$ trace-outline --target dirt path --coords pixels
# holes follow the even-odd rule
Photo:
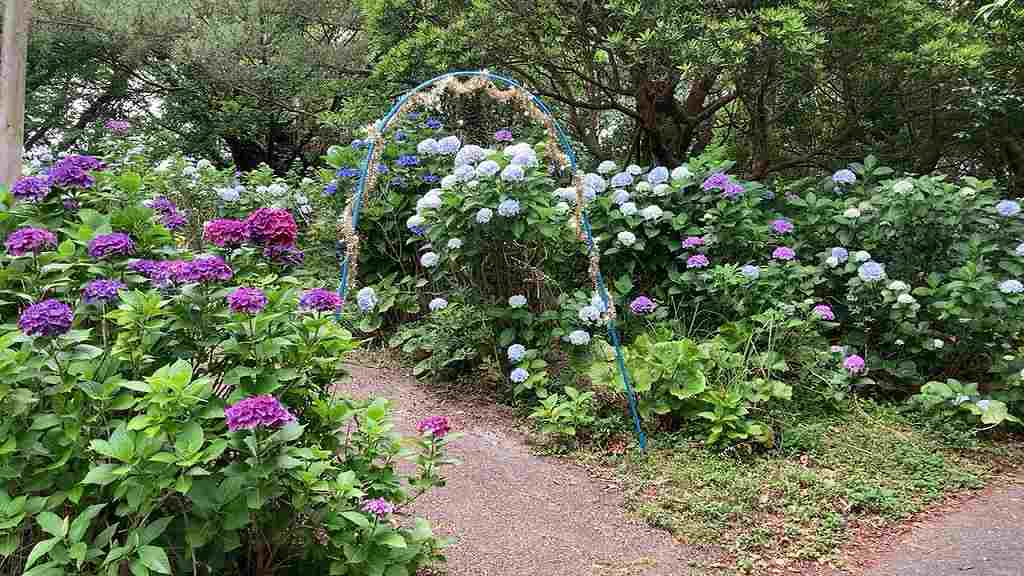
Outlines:
[[[628,520],[623,509],[619,487],[610,480],[599,479],[571,463],[532,455],[509,411],[486,402],[444,397],[399,369],[351,366],[352,380],[340,388],[355,396],[384,395],[396,404],[396,421],[403,432],[412,431],[417,420],[430,415],[446,415],[464,436],[453,443],[452,455],[463,460],[463,464],[449,471],[449,484],[416,502],[415,512],[428,518],[438,531],[456,536],[459,541],[447,550],[449,576],[579,576],[604,575],[685,576],[690,572],[686,562],[696,554],[667,534]]]
[[[862,573],[867,576],[1024,576],[1024,478],[1017,483],[989,491],[978,497],[965,502],[952,511],[941,513],[922,521],[906,533],[890,542],[875,565]]]

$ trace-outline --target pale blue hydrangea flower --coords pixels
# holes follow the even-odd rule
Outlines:
[[[613,199],[613,203],[620,206],[630,201],[630,195],[628,191],[624,189],[620,189],[614,194]]]
[[[453,189],[459,180],[457,176],[450,174],[443,177],[441,181],[441,185],[442,189],[447,190]]]
[[[477,176],[481,178],[491,178],[501,170],[500,165],[496,162],[492,160],[485,160],[478,165],[476,169]]]
[[[869,260],[861,265],[858,269],[858,275],[860,279],[866,282],[874,282],[883,279],[885,276],[885,271],[883,265],[875,261]]]
[[[560,201],[555,206],[555,210],[560,214],[564,214],[570,211],[570,205],[565,201]]]
[[[455,166],[468,165],[475,165],[485,159],[487,155],[487,151],[483,148],[473,144],[469,144],[460,149],[456,155],[455,160]]]
[[[534,153],[532,146],[529,143],[521,142],[503,149],[503,154],[506,158],[511,159],[521,154],[527,154]]]
[[[512,158],[511,163],[513,165],[517,165],[527,167],[534,167],[538,165],[538,160],[536,154],[532,150],[528,153],[521,153]]]
[[[842,169],[833,174],[832,179],[835,184],[852,184],[856,182],[857,178],[855,173],[848,169]]]
[[[576,346],[584,346],[590,343],[591,339],[590,334],[583,330],[574,330],[568,335],[568,339],[570,343]]]
[[[638,176],[644,173],[644,169],[638,165],[634,164],[631,164],[626,168],[626,172],[633,176]]]
[[[417,152],[421,155],[435,155],[439,153],[439,143],[433,138],[427,138],[417,144]]]
[[[499,205],[497,210],[499,215],[508,218],[516,217],[520,212],[520,205],[518,201],[514,199],[504,199]]]
[[[597,174],[589,173],[584,176],[583,181],[584,189],[589,188],[593,190],[596,194],[600,194],[606,191],[608,187],[607,181],[601,176]]]
[[[635,215],[638,211],[636,204],[633,202],[627,202],[622,204],[619,208],[623,215],[628,216]]]
[[[999,290],[1005,294],[1016,294],[1024,292],[1024,286],[1019,280],[1014,279],[1002,281],[998,286]]]
[[[426,252],[421,256],[420,261],[421,265],[427,268],[431,268],[437,265],[439,261],[439,257],[436,253],[432,252]]]
[[[741,267],[740,271],[744,276],[750,280],[757,280],[760,275],[760,270],[757,266],[748,264]]]
[[[490,222],[493,216],[493,211],[488,208],[481,208],[476,214],[475,220],[479,224],[486,224]]]
[[[602,312],[606,311],[606,306],[603,299],[599,293],[596,290],[592,295],[591,301],[590,305]]]
[[[357,302],[358,306],[363,312],[367,312],[373,309],[377,304],[378,300],[375,291],[372,287],[364,287],[357,292]]]
[[[982,410],[986,410],[989,408],[990,404],[990,400],[986,399],[985,399],[977,401],[976,403],[977,407]]]
[[[474,167],[467,165],[463,165],[455,168],[452,175],[456,177],[459,182],[467,182],[474,179],[476,175],[476,172]]]
[[[425,218],[418,214],[415,214],[407,219],[406,224],[408,230],[417,235],[423,235],[426,222]]]
[[[504,168],[501,173],[501,180],[508,182],[521,182],[525,177],[525,173],[523,167],[519,165],[511,164]]]
[[[672,180],[677,182],[685,180],[690,178],[693,176],[689,169],[687,165],[681,165],[676,168],[672,171],[671,176]]]
[[[662,209],[656,205],[646,206],[641,212],[641,215],[645,221],[655,221],[661,218],[663,214]]]
[[[611,186],[618,188],[626,187],[630,186],[633,182],[633,177],[629,173],[625,172],[621,172],[611,177]]]
[[[428,305],[429,309],[434,312],[447,308],[448,304],[446,299],[438,297],[431,300]]]
[[[1015,249],[1015,254],[1018,256],[1024,256],[1024,242],[1021,242]]]
[[[418,213],[427,210],[435,210],[440,208],[442,204],[442,199],[440,195],[432,192],[425,195],[418,200],[416,206]]]
[[[668,181],[670,174],[668,169],[663,166],[658,166],[651,170],[647,175],[647,181],[653,185],[661,184]]]
[[[575,203],[576,199],[576,189],[571,187],[564,187],[556,189],[555,194],[562,200],[569,203]]]
[[[522,368],[517,368],[510,373],[510,379],[515,383],[522,383],[526,381],[529,377],[529,372]]]
[[[510,362],[516,363],[520,362],[525,356],[527,351],[524,345],[516,343],[508,347],[507,354],[508,358]]]
[[[618,233],[617,238],[618,242],[624,246],[628,247],[633,245],[636,241],[636,236],[632,233],[628,231],[623,231]]]
[[[837,262],[841,263],[845,263],[849,257],[849,253],[847,249],[843,247],[833,247],[830,251],[830,255],[835,258]],[[868,259],[870,259],[870,255],[868,255]]]
[[[601,312],[596,306],[590,305],[579,308],[578,316],[581,321],[593,323],[598,322],[601,316]]]
[[[1021,209],[1018,202],[1011,200],[1003,200],[996,204],[996,211],[1001,215],[1005,217],[1011,217],[1017,215]]]
[[[218,188],[217,191],[218,196],[225,202],[234,202],[240,200],[240,191],[239,187],[225,187],[223,188]]]
[[[509,297],[508,302],[509,306],[513,308],[521,308],[527,306],[527,299],[524,295],[519,294]]]
[[[450,250],[457,250],[461,248],[464,242],[459,238],[450,238],[447,244],[447,248]]]
[[[447,136],[437,142],[438,152],[443,155],[448,155],[455,154],[461,146],[461,142],[457,136]]]

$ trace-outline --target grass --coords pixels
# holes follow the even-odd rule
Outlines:
[[[858,532],[891,525],[954,492],[982,487],[1014,459],[1021,461],[1021,447],[979,441],[956,434],[945,434],[911,421],[894,407],[861,400],[842,413],[824,414],[819,408],[801,412],[797,407],[774,424],[782,433],[778,447],[764,454],[713,451],[690,439],[656,434],[647,453],[638,458],[635,453],[613,458],[597,452],[583,456],[615,465],[628,489],[629,506],[651,524],[668,530],[683,541],[712,549],[742,573],[804,561],[838,563],[840,546]]]

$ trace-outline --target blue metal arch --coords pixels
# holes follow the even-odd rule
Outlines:
[[[530,101],[552,121],[559,143],[569,162],[572,175],[577,173],[577,160],[570,141],[550,110],[539,97],[530,93],[526,88],[513,79],[486,71],[459,71],[443,74],[420,84],[400,97],[385,117],[377,122],[378,135],[383,136],[388,126],[409,98],[422,90],[450,77],[471,77],[480,76],[501,82],[508,86],[517,88],[530,96]],[[615,351],[617,364],[628,399],[631,414],[641,450],[646,449],[646,436],[643,430],[638,413],[636,397],[628,370],[625,365],[624,357],[620,339],[613,318],[609,318],[607,325],[608,337]],[[353,230],[357,229],[366,185],[369,166],[376,144],[376,139],[370,139],[365,156],[360,167],[360,174],[352,204],[351,225]],[[349,277],[349,260],[347,255],[343,255],[340,269],[338,294],[344,301],[348,291]],[[588,258],[592,254],[595,247],[592,230],[586,210],[581,210],[581,224],[586,236]],[[609,295],[602,273],[598,270],[596,279],[598,291],[606,310],[610,309],[609,304]]]

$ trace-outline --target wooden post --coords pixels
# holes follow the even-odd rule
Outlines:
[[[2,48],[0,46],[0,184],[9,187],[20,177],[24,135],[25,88],[25,73],[31,4],[31,0],[7,0],[3,24]]]

